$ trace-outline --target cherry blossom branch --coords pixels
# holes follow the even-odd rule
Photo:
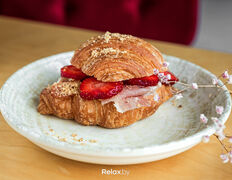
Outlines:
[[[213,135],[216,137],[220,144],[223,149],[224,149],[225,153],[223,151],[221,155],[220,154],[220,159],[221,157],[223,163],[226,163],[230,161],[232,164],[232,148],[230,151],[226,146],[226,145],[223,140],[225,139],[229,139],[229,142],[232,143],[232,136],[225,135],[224,133],[225,125],[219,121],[220,120],[216,117],[211,117],[211,119],[214,123],[216,127],[216,131]],[[232,75],[230,75],[229,76],[228,71],[226,71],[220,75],[217,79],[213,79],[212,81],[213,85],[217,88],[222,88],[228,84],[232,84]],[[200,114],[200,119],[203,124],[207,124],[208,120],[208,119],[204,114]],[[223,113],[224,109],[222,106],[216,106],[216,112],[219,116],[220,115]],[[218,85],[218,81],[220,77],[221,77],[227,80],[227,82],[223,83],[224,84],[220,86]],[[208,142],[209,140],[209,136],[204,136],[203,138],[203,142]],[[204,86],[207,87],[212,87],[212,85],[207,85],[209,86]],[[232,92],[231,90],[230,90],[229,91],[231,94]]]
[[[209,84],[202,84],[200,85],[195,83],[189,84],[187,84],[183,82],[177,81],[179,82],[172,81],[168,81],[171,83],[179,84],[184,86],[186,87],[188,87],[182,90],[177,91],[176,93],[179,93],[184,91],[185,90],[191,89],[206,88],[219,88],[223,89],[224,85],[225,87],[227,83],[228,85],[228,82],[225,82],[223,85],[219,86],[221,85],[217,85],[211,84],[213,85]],[[228,89],[228,90],[230,93],[231,95],[232,93],[232,91]]]
[[[179,84],[184,86],[187,87],[180,90],[174,92],[174,94],[178,94],[183,92],[189,89],[193,89],[204,88],[220,88],[224,90],[223,88],[227,83],[224,84],[220,86],[218,85],[207,85],[209,84],[203,85],[199,85],[195,83],[189,84],[188,84],[178,81],[179,82],[175,82],[176,84]],[[232,90],[226,89],[228,90],[230,94],[232,94]],[[170,83],[174,83],[174,82],[174,81],[170,81]]]
[[[220,140],[218,135],[214,134],[213,134],[217,139],[220,143],[221,145],[228,154],[229,152],[230,151],[226,148],[225,144],[223,144],[221,140]]]
[[[190,89],[192,89],[196,90],[200,88],[218,88],[222,89],[228,84],[232,84],[232,74],[230,75],[227,70],[225,71],[216,78],[212,79],[212,84],[198,84],[195,82],[188,84],[183,82],[177,81],[171,81],[171,77],[170,76],[168,77],[163,74],[165,73],[159,73],[158,69],[154,70],[154,74],[158,76],[161,82],[167,84],[171,85],[172,84],[178,84],[184,86],[184,88],[176,91],[174,92],[176,99],[180,99],[184,97],[181,93]],[[224,134],[225,125],[220,121],[218,117],[211,117],[211,119],[214,123],[216,132],[213,135],[216,137],[224,151],[220,156],[220,159],[221,157],[223,163],[226,163],[230,161],[232,164],[232,146],[230,146],[230,150],[224,142],[225,139],[229,140],[229,141],[232,145],[232,136]],[[208,119],[204,114],[200,114],[199,118],[201,122],[202,123],[207,126],[208,120]],[[217,115],[221,115],[224,111],[224,107],[222,106],[216,106],[215,108]],[[210,137],[208,136],[210,135],[206,135],[202,137],[202,141],[206,143],[209,142]],[[220,78],[221,78],[227,81],[225,82],[221,85],[218,84]],[[164,63],[163,66],[166,67],[168,66],[168,63]],[[232,94],[232,90],[228,90],[230,94]]]

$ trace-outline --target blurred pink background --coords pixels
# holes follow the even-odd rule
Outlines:
[[[0,0],[0,14],[9,16],[63,25],[103,31],[126,33],[141,37],[189,45],[196,47],[227,52],[232,52],[232,0]]]
[[[194,38],[197,25],[198,0],[0,0],[0,14],[34,20],[64,25],[96,30],[105,31],[116,32],[130,34],[141,37],[154,39],[185,44],[190,44]]]

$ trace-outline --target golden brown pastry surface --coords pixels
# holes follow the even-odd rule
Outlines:
[[[150,44],[141,39],[128,35],[123,35],[116,33],[111,33],[107,32],[101,36],[93,37],[76,50],[71,60],[71,64],[80,69],[86,74],[94,77],[101,81],[108,82],[122,81],[128,79],[144,77],[154,74],[154,69],[164,72],[168,69],[162,65],[164,61],[160,52]],[[118,112],[113,101],[103,105],[100,100],[86,100],[80,97],[79,87],[81,82],[77,81],[71,81],[64,79],[59,82],[45,88],[41,93],[40,98],[40,102],[38,106],[38,112],[45,115],[53,115],[65,119],[73,119],[79,123],[85,125],[97,125],[108,128],[117,128],[127,126],[137,121],[150,116],[157,110],[160,105],[169,99],[172,95],[172,87],[163,85],[156,89],[156,93],[160,98],[158,102],[152,101],[151,105],[146,107],[139,107],[135,109],[127,111],[123,113]]]
[[[106,32],[105,34],[92,38],[85,43],[78,49],[76,50],[72,59],[71,64],[82,70],[86,75],[93,76],[99,80],[102,81],[112,82],[125,80],[134,78],[138,78],[152,75],[154,69],[158,69],[160,71],[164,71],[167,69],[162,66],[164,60],[160,52],[155,47],[143,40],[139,38],[129,35],[124,35],[117,33],[112,33]]]
[[[98,125],[107,128],[117,128],[127,126],[137,121],[145,118],[150,116],[157,110],[160,105],[169,99],[172,95],[172,87],[162,85],[160,88],[157,88],[156,93],[159,95],[160,99],[158,102],[153,101],[150,107],[142,107],[122,113],[118,112],[112,102],[102,105],[99,100],[84,100],[79,96],[79,92],[62,96],[59,94],[64,94],[64,89],[58,87],[64,82],[60,82],[54,84],[50,87],[44,89],[40,96],[40,103],[38,107],[38,111],[42,114],[49,115],[54,115],[61,118],[66,119],[74,119],[79,123],[85,125]],[[70,83],[69,87],[74,86],[78,86],[80,82],[74,81],[76,82],[66,82],[66,87]],[[57,91],[55,94],[55,96],[53,92],[55,88]]]

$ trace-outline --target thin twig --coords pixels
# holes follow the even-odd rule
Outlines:
[[[176,92],[176,94],[183,93],[181,92],[185,91],[191,87],[187,87],[183,89]]]
[[[221,85],[206,85],[204,84],[198,85],[198,88],[219,88],[223,89],[224,85],[225,87],[227,83],[228,85],[228,82],[225,82],[224,84],[220,86]],[[189,87],[185,89],[189,89],[189,88],[193,86],[189,84],[188,84],[178,81],[179,82],[171,81],[170,82],[170,83],[175,82],[177,84],[179,84],[187,87]],[[232,91],[228,89],[229,93],[232,94]],[[182,89],[181,92],[183,92]],[[180,93],[179,91],[178,93]]]
[[[226,138],[232,138],[232,136],[225,135]]]
[[[217,135],[213,134],[218,140],[222,146],[226,151],[228,153],[229,152],[226,147],[221,141]]]

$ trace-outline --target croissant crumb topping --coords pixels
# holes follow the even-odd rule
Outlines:
[[[133,38],[133,36],[124,34],[115,33],[111,33],[107,31],[105,34],[97,36],[98,37],[93,37],[88,40],[87,41],[87,42],[82,45],[81,48],[81,49],[86,47],[90,45],[91,46],[92,46],[96,43],[100,41],[102,41],[106,43],[107,43],[111,42],[109,41],[113,39],[118,40],[122,42],[129,39]]]
[[[68,82],[64,82],[60,81],[62,82],[54,83],[54,84],[50,86],[51,94],[52,95],[56,97],[62,97],[71,96],[77,94],[78,94],[79,86],[80,83],[78,81]]]
[[[102,49],[98,48],[94,49],[91,51],[91,55],[90,58],[95,58],[104,57],[102,56],[107,57],[108,55],[108,57],[110,56],[111,58],[113,54],[114,58],[117,58],[122,55],[128,52],[123,50],[117,49],[115,49],[111,47],[109,48],[104,48]]]

